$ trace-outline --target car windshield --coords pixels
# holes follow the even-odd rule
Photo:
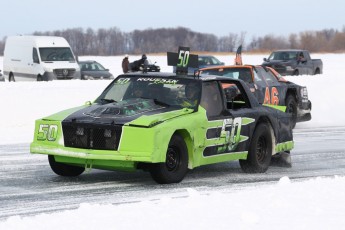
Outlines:
[[[100,103],[102,104],[137,99],[154,101],[154,103],[163,105],[164,106],[180,108],[187,108],[196,109],[200,101],[201,89],[201,80],[187,79],[165,78],[149,76],[127,76],[123,75],[120,76],[112,82],[96,101],[96,103]]]
[[[297,57],[297,53],[299,52],[295,51],[277,51],[279,52],[274,52],[270,55],[268,59],[271,60],[295,60]]]
[[[248,83],[250,83],[254,80],[252,80],[251,69],[249,68],[216,68],[214,69],[210,69],[204,70],[203,69],[201,73],[204,75],[214,75],[228,77],[234,79],[239,79],[244,81]]]
[[[198,62],[199,66],[212,65],[222,65],[222,63],[216,58],[212,56],[199,56],[198,58]]]
[[[105,71],[106,69],[100,64],[96,62],[80,62],[79,64],[82,71]]]
[[[74,57],[70,48],[68,47],[56,48],[52,48],[48,47],[50,48],[39,48],[40,55],[41,57],[41,61],[75,61]]]

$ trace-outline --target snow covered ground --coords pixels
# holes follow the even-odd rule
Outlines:
[[[286,177],[282,177],[278,182],[269,184],[255,184],[243,189],[203,193],[189,187],[187,197],[175,198],[170,194],[163,194],[155,200],[144,199],[140,202],[116,205],[95,205],[86,203],[80,204],[80,208],[76,210],[68,210],[57,213],[46,213],[28,217],[14,216],[0,222],[0,229],[99,229],[155,229],[159,228],[170,229],[317,229],[338,229],[345,225],[345,221],[342,216],[345,211],[345,179],[344,175],[335,175],[331,178],[317,178],[301,181],[293,181]],[[33,82],[0,82],[0,145],[19,143],[30,143],[33,137],[34,120],[70,107],[74,107],[96,98],[110,81],[88,81],[74,80],[72,81]],[[313,105],[311,121],[297,124],[295,131],[311,128],[323,127],[345,126],[344,111],[345,102],[343,61],[345,54],[313,54],[312,58],[322,58],[324,65],[324,74],[315,76],[295,76],[286,78],[298,84],[307,86],[310,99]],[[123,57],[79,57],[80,60],[96,60],[105,66],[116,76],[121,73],[121,61]],[[266,55],[247,55],[243,54],[243,63],[254,64],[260,64]],[[171,71],[172,67],[166,66],[166,56],[148,56],[152,61],[156,61],[163,71]],[[234,56],[215,55],[226,64],[232,64]],[[130,61],[136,60],[140,56],[130,56]],[[2,68],[2,57],[0,57],[0,68]]]

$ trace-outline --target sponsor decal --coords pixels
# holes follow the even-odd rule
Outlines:
[[[180,81],[178,80],[170,79],[154,78],[138,78],[137,81],[140,82],[151,82],[155,84],[176,84]]]

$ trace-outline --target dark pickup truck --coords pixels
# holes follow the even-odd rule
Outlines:
[[[321,59],[311,59],[309,52],[306,50],[288,49],[290,50],[279,50],[272,52],[268,58],[264,58],[264,61],[262,65],[270,67],[274,69],[282,75],[310,75],[321,74],[323,70],[323,64]]]

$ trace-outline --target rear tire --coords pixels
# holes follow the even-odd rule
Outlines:
[[[320,69],[318,67],[315,71],[314,75],[316,75],[320,74]]]
[[[271,131],[268,125],[264,123],[260,123],[256,128],[252,137],[249,148],[248,155],[246,160],[239,160],[240,165],[243,171],[247,173],[261,173],[266,172],[270,164],[271,159],[273,150],[273,146],[271,134]]]
[[[292,115],[291,120],[291,127],[294,128],[295,128],[297,121],[297,102],[295,98],[292,94],[289,94],[286,99],[286,113],[290,113]]]
[[[298,76],[299,75],[299,71],[297,70],[296,69],[293,73],[294,76]]]
[[[48,160],[51,168],[55,174],[62,176],[69,177],[73,177],[78,176],[84,172],[86,168],[82,167],[74,166],[58,162],[56,162],[54,156],[52,155],[48,155]]]
[[[169,143],[168,148],[166,154],[166,160],[164,163],[160,163],[152,164],[150,170],[151,176],[157,183],[162,184],[177,183],[183,180],[188,170],[188,152],[187,147],[183,138],[179,135],[174,134]]]
[[[43,81],[43,79],[41,75],[38,75],[37,77],[37,81]]]

